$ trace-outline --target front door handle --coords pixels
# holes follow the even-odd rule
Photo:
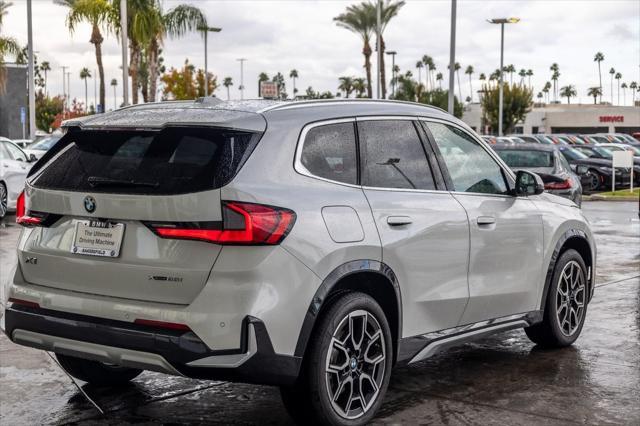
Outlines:
[[[488,225],[495,224],[496,220],[495,221],[495,217],[491,216],[479,216],[477,219],[477,224],[480,225]]]
[[[393,226],[400,226],[407,225],[412,223],[412,221],[411,217],[405,216],[388,216],[387,221],[388,225]]]

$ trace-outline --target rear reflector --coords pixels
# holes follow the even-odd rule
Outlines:
[[[572,187],[570,179],[566,179],[565,181],[559,182],[551,182],[545,183],[544,188],[548,190],[569,189]]]
[[[12,303],[17,305],[24,306],[34,308],[39,308],[40,306],[38,303],[20,299],[13,298],[9,298],[7,302]]]
[[[141,319],[135,319],[134,323],[136,324],[166,329],[175,330],[191,331],[187,325],[183,324],[166,322],[160,321]]]
[[[290,231],[296,219],[295,212],[283,208],[251,203],[235,202],[223,202],[223,219],[222,224],[215,222],[176,223],[150,223],[146,225],[161,238],[196,240],[226,245],[275,245],[280,243]]]

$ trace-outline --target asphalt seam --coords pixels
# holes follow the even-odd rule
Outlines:
[[[595,288],[605,287],[606,286],[619,283],[633,279],[638,278],[640,278],[640,275],[636,275],[632,276],[615,280],[614,280],[599,284],[596,284]]]

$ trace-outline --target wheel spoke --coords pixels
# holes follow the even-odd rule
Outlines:
[[[364,340],[365,335],[366,331],[367,318],[366,313],[363,315],[352,315],[350,318],[350,332],[351,342],[355,350],[359,350]]]

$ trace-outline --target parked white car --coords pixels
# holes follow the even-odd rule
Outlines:
[[[28,146],[24,151],[28,156],[32,155],[38,160],[63,136],[60,134],[56,135],[50,135]]]
[[[0,218],[3,218],[7,212],[15,210],[18,196],[24,187],[26,177],[34,161],[23,151],[16,145],[7,139],[3,138],[0,141]]]

